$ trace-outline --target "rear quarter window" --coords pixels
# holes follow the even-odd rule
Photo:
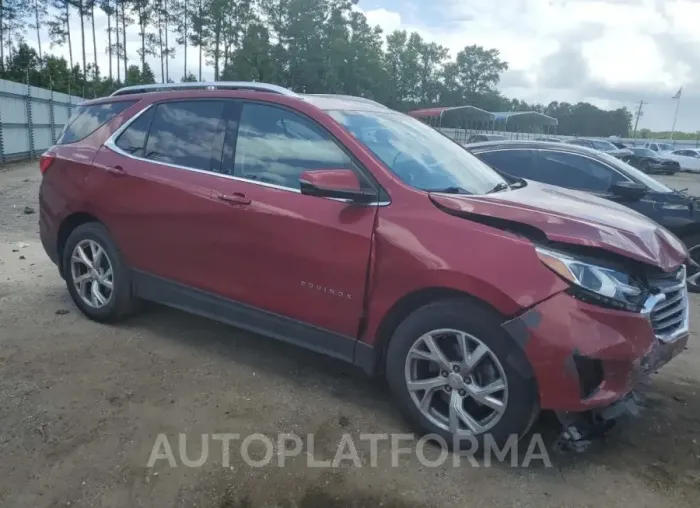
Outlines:
[[[84,139],[100,127],[138,101],[134,100],[132,101],[122,101],[91,105],[79,106],[74,115],[70,118],[56,144],[67,144],[76,142]]]

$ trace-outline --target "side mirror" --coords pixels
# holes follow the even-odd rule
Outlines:
[[[642,198],[647,193],[647,187],[639,183],[633,182],[623,181],[612,185],[610,191],[613,195],[631,201],[636,201]]]
[[[320,170],[304,171],[300,177],[300,181],[301,193],[306,195],[347,200],[355,203],[364,204],[370,203],[376,201],[377,197],[376,192],[370,189],[362,189],[357,175],[354,171],[347,169],[318,169]]]

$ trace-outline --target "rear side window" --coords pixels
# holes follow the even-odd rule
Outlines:
[[[200,170],[211,171],[214,163],[221,160],[224,132],[222,118],[225,102],[213,100],[209,101],[199,100],[161,103],[155,109],[143,157],[152,160]]]
[[[476,154],[475,155],[496,170],[517,177],[539,181],[542,181],[542,175],[538,176],[534,166],[532,150],[503,150]]]
[[[145,145],[152,119],[154,114],[155,108],[151,107],[140,115],[132,122],[129,125],[118,138],[116,142],[117,147],[128,153],[137,157],[143,157],[145,153]]]
[[[56,144],[67,144],[76,142],[85,138],[126,109],[138,101],[120,101],[93,105],[79,106],[75,113],[68,122]]]

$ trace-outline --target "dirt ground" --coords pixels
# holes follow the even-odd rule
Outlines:
[[[40,173],[35,162],[0,167],[0,507],[56,507],[60,506],[253,508],[274,507],[332,508],[477,506],[564,507],[697,507],[700,494],[700,344],[700,297],[692,295],[693,332],[688,350],[653,379],[641,415],[617,427],[612,433],[583,454],[551,452],[554,467],[512,468],[507,465],[453,467],[450,461],[438,468],[424,467],[411,455],[392,468],[387,443],[379,443],[379,466],[308,468],[300,456],[284,466],[248,467],[232,447],[231,467],[223,467],[220,452],[211,451],[209,460],[200,468],[184,467],[176,453],[178,467],[170,467],[165,459],[146,467],[158,433],[165,433],[175,448],[179,432],[187,434],[189,455],[195,458],[201,449],[199,435],[226,432],[275,436],[279,432],[314,433],[317,456],[332,457],[343,434],[410,432],[392,404],[386,390],[349,367],[308,352],[186,314],[155,306],[119,326],[98,325],[84,318],[73,305],[56,270],[43,251],[38,238],[37,213],[25,213],[25,205],[36,210]],[[681,175],[664,179],[676,188],[689,188],[700,196],[700,175]],[[534,430],[551,434],[546,418]]]

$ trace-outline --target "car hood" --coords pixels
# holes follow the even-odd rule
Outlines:
[[[430,198],[437,205],[458,215],[462,214],[467,218],[475,215],[528,225],[538,229],[551,241],[599,248],[658,267],[667,272],[675,269],[687,260],[687,250],[680,240],[665,229],[646,217],[626,207],[586,193],[569,190],[559,187],[528,181],[527,187],[480,196],[431,193]]]

